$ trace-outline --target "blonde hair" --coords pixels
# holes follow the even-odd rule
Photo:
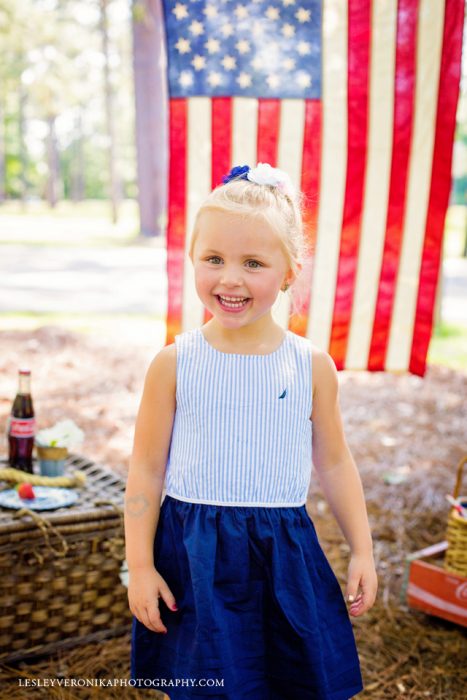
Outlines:
[[[292,269],[295,279],[299,277],[304,260],[312,253],[306,238],[302,213],[305,201],[305,195],[300,191],[296,191],[292,197],[283,193],[275,186],[264,184],[259,184],[240,178],[231,179],[228,183],[217,186],[202,203],[196,215],[189,247],[189,255],[192,259],[195,244],[199,231],[199,220],[204,211],[215,210],[247,217],[260,217],[278,234],[288,266]]]

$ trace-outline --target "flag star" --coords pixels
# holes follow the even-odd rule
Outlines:
[[[251,85],[251,75],[247,73],[243,72],[238,76],[237,81],[239,83],[240,87],[245,88]]]
[[[184,87],[188,87],[192,85],[193,83],[193,76],[191,72],[186,70],[185,70],[180,73],[179,81],[181,86]]]
[[[221,62],[225,70],[234,70],[236,66],[236,60],[233,56],[228,55],[223,58]]]
[[[208,76],[207,80],[210,84],[211,86],[215,87],[221,84],[222,83],[222,79],[221,75],[217,72],[213,71],[211,71]]]
[[[250,50],[250,46],[248,41],[244,40],[240,40],[235,45],[239,53],[243,54],[249,52]]]
[[[266,11],[265,15],[269,18],[268,19],[274,20],[278,20],[279,18],[279,12],[278,8],[273,7],[269,6]]]
[[[242,5],[237,5],[234,12],[237,17],[238,20],[244,19],[249,16],[248,15],[248,8]]]
[[[253,23],[252,32],[255,37],[262,36],[264,32],[264,25],[259,21],[257,20]]]
[[[295,0],[283,0],[283,5],[286,7],[290,6],[295,4]]]
[[[290,58],[286,58],[283,62],[283,64],[282,64],[285,70],[289,71],[294,69],[296,63],[294,59]]]
[[[294,36],[295,32],[293,25],[287,23],[282,26],[282,33],[286,38],[290,38]]]
[[[264,60],[258,55],[257,54],[251,62],[252,67],[256,70],[260,70],[265,67],[264,66]]]
[[[217,16],[217,9],[215,5],[209,5],[211,4],[207,5],[206,6],[203,11],[208,18],[212,18],[216,16]]]
[[[179,38],[178,42],[174,45],[181,54],[187,53],[191,51],[190,42],[189,40],[183,38]]]
[[[206,67],[206,61],[205,57],[198,54],[192,59],[191,63],[193,66],[197,71],[201,70]]]
[[[305,9],[303,8],[299,8],[295,14],[295,16],[301,24],[302,23],[309,22],[310,20],[310,10]]]
[[[270,41],[268,45],[268,51],[270,54],[277,55],[278,52],[280,47],[278,42],[274,41]]]
[[[184,18],[188,17],[188,13],[186,5],[179,3],[177,3],[177,4],[173,9],[172,11],[175,15],[178,20],[184,19]]]
[[[189,28],[191,32],[194,36],[198,36],[204,33],[204,28],[202,23],[196,20],[193,20]]]
[[[297,49],[299,54],[302,55],[306,55],[310,53],[311,51],[311,46],[309,42],[301,41],[299,41]]]
[[[267,76],[267,82],[270,88],[276,88],[279,86],[280,80],[279,76],[276,74],[272,74]]]
[[[217,53],[220,49],[220,45],[218,40],[211,37],[207,40],[209,41],[205,42],[205,46],[210,54]]]
[[[230,36],[234,33],[234,29],[232,24],[230,23],[226,23],[222,25],[221,30],[222,34],[226,37]]]
[[[299,86],[303,88],[306,88],[311,86],[311,81],[312,83],[311,77],[310,75],[304,72],[299,72],[296,77],[296,81]]]

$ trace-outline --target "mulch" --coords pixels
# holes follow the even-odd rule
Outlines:
[[[358,697],[375,700],[412,699],[462,700],[467,686],[467,629],[409,608],[400,597],[406,554],[444,539],[449,506],[444,495],[454,489],[456,464],[467,451],[466,428],[467,375],[447,368],[429,365],[425,377],[348,371],[339,373],[341,407],[346,438],[361,474],[373,537],[379,584],[376,606],[360,618],[352,618],[366,688]],[[102,337],[81,335],[56,326],[44,326],[32,331],[0,331],[0,431],[5,433],[6,421],[16,389],[18,367],[25,365],[31,367],[33,400],[39,428],[46,427],[65,417],[73,419],[86,433],[82,452],[125,476],[131,451],[135,418],[147,368],[158,348]],[[86,698],[137,698],[142,694],[121,684],[129,677],[130,634],[97,644],[78,646],[35,661],[0,664],[2,679],[0,698]],[[315,478],[312,482],[308,507],[323,547],[338,578],[345,585],[348,548]],[[72,678],[117,679],[115,687],[25,687],[25,678],[33,683],[40,679]],[[394,483],[387,482],[388,473],[394,477]]]

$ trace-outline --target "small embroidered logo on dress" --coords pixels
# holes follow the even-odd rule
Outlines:
[[[284,389],[284,390],[280,396],[279,395],[279,399],[281,399],[285,397],[287,392],[287,389]]]

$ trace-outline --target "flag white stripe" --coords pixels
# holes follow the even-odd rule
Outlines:
[[[247,165],[256,164],[257,148],[258,114],[258,102],[257,98],[238,97],[233,98],[232,115],[232,134],[231,167],[238,165],[249,164]]]
[[[387,356],[387,369],[391,371],[406,370],[409,364],[413,335],[421,259],[422,255],[431,178],[438,92],[444,22],[444,2],[433,3],[432,0],[420,0],[417,43],[415,101],[414,124],[409,165],[407,204],[404,224],[401,256]]]
[[[187,132],[187,189],[185,249],[183,275],[183,295],[182,326],[183,330],[199,327],[203,321],[204,307],[196,292],[193,267],[188,255],[188,251],[195,217],[200,204],[208,195],[211,189],[211,99],[207,97],[193,97],[188,99],[187,116],[188,123]]]
[[[373,3],[371,26],[368,144],[361,233],[353,306],[345,366],[349,369],[361,370],[366,368],[371,340],[385,238],[393,143],[393,128],[395,60],[397,22],[397,0],[388,0],[383,3]]]
[[[301,177],[305,111],[305,101],[297,99],[283,99],[281,103],[277,166],[289,174],[294,185],[298,190],[301,186]],[[291,304],[289,295],[280,292],[271,312],[277,323],[284,328],[288,327],[289,316]]]
[[[320,182],[320,200],[311,296],[307,335],[319,347],[328,350],[334,304],[346,179],[347,141],[347,2],[343,0],[325,0],[323,8],[322,57],[323,72],[322,97],[322,156]]]

